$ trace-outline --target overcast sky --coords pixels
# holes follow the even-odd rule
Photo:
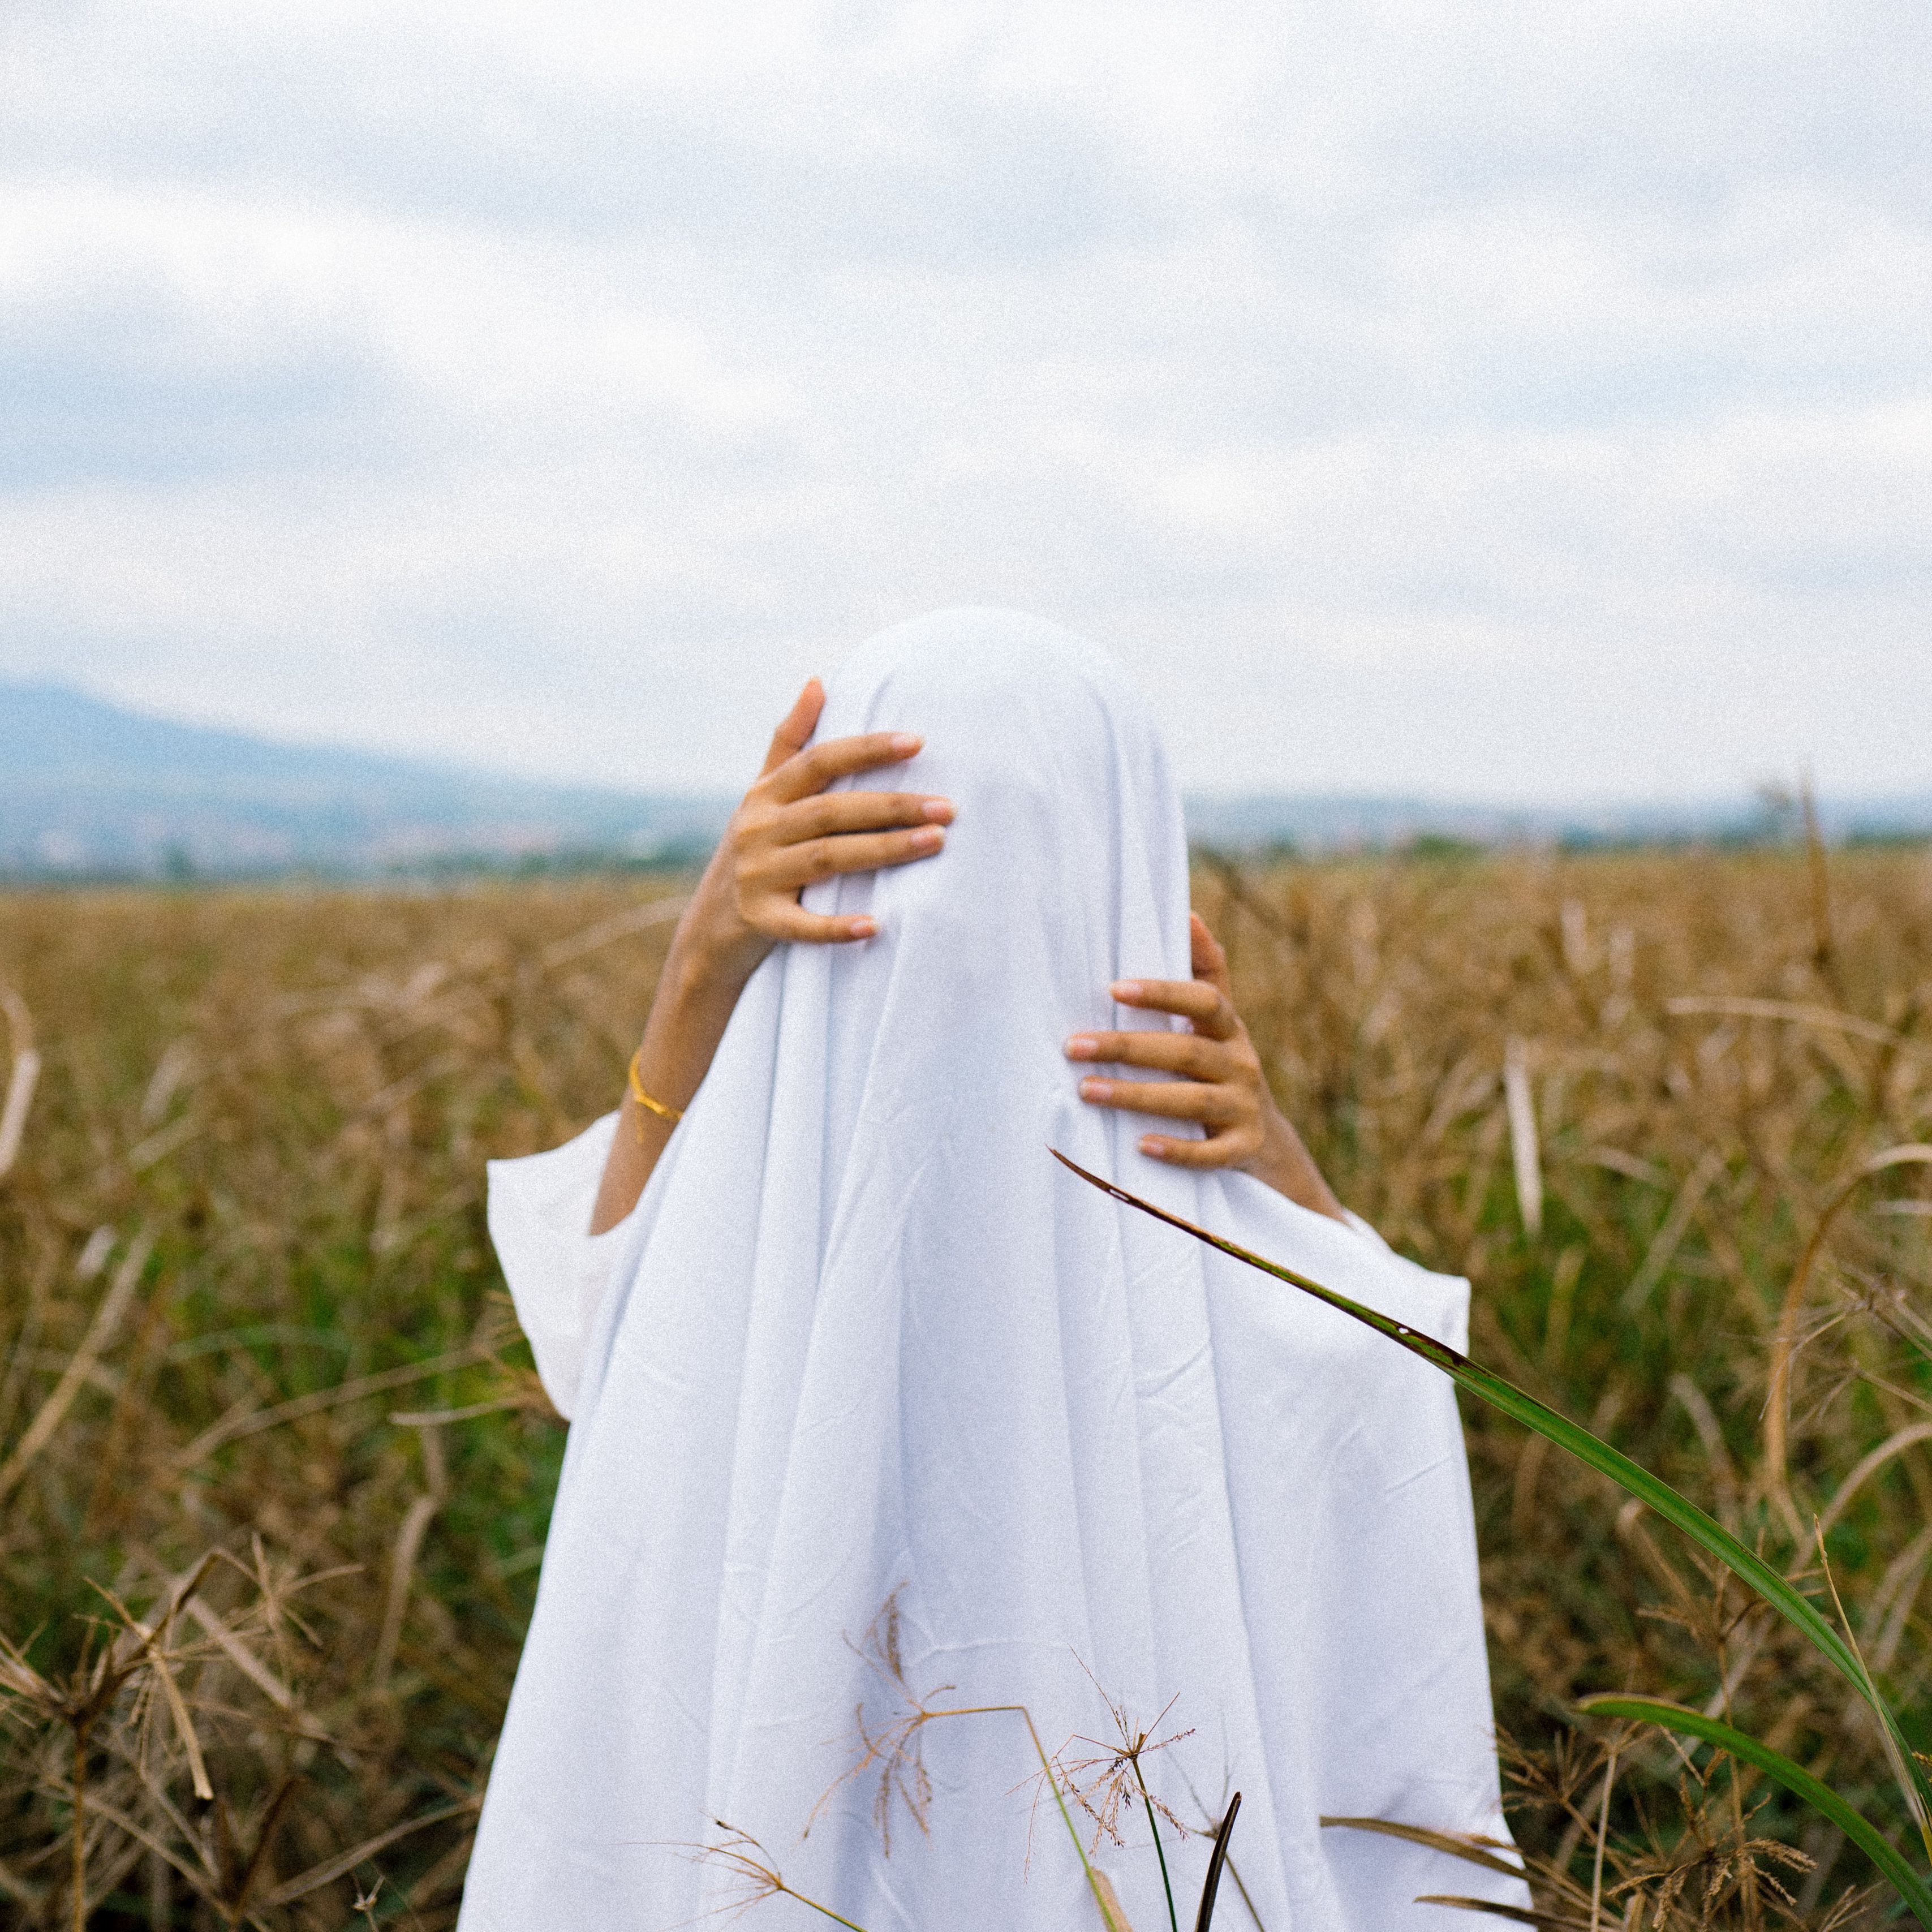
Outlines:
[[[0,10],[0,676],[52,675],[176,715],[630,785],[737,784],[800,680],[881,624],[944,603],[1017,604],[1112,644],[1157,696],[1184,779],[1195,787],[1397,791],[1502,800],[1730,796],[1805,762],[1840,797],[1932,788],[1932,10],[1919,0],[1658,0],[1584,8],[1371,0],[583,4],[578,0],[7,0]]]

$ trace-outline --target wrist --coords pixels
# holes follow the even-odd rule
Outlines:
[[[1246,1171],[1278,1192],[1292,1196],[1300,1178],[1294,1156],[1298,1150],[1298,1138],[1277,1109],[1270,1104],[1264,1112],[1262,1145],[1247,1166]]]
[[[1340,1203],[1294,1127],[1270,1100],[1267,1107],[1262,1147],[1246,1171],[1282,1195],[1302,1206],[1339,1220],[1346,1219]]]
[[[728,1012],[768,948],[755,934],[734,940],[707,932],[702,927],[680,926],[668,950],[651,1016],[655,1023],[662,1008],[668,1016],[698,1014],[719,1006]]]
[[[634,1062],[639,1077],[655,1098],[680,1111],[688,1105],[705,1075],[758,958],[736,958],[730,951],[705,944],[700,934],[682,930],[675,936],[662,970]]]

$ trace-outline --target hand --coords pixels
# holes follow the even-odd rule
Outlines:
[[[635,1063],[639,1078],[653,1099],[676,1111],[686,1107],[704,1078],[742,991],[760,961],[777,943],[826,944],[866,940],[878,930],[870,917],[808,914],[799,902],[806,885],[839,874],[904,864],[938,852],[955,812],[950,801],[930,795],[882,791],[829,793],[835,778],[908,760],[922,742],[914,734],[880,733],[810,744],[826,699],[817,679],[810,680],[775,734],[762,771],[734,815],[675,932]],[[590,1232],[602,1232],[630,1214],[670,1136],[671,1121],[643,1108],[626,1092],[593,1211]]]
[[[799,903],[805,886],[836,875],[904,864],[938,853],[955,811],[950,800],[919,793],[826,790],[836,778],[909,760],[922,742],[913,734],[879,733],[808,744],[826,699],[817,679],[810,680],[775,734],[760,776],[736,809],[681,922],[677,944],[704,972],[738,988],[776,943],[846,943],[873,937],[877,924],[868,916],[808,914]]]
[[[1301,1204],[1340,1220],[1342,1211],[1297,1134],[1272,1100],[1256,1052],[1233,1004],[1225,952],[1197,914],[1190,917],[1192,980],[1186,981],[1121,981],[1112,986],[1112,996],[1122,1006],[1180,1016],[1190,1022],[1190,1030],[1105,1031],[1074,1035],[1065,1045],[1068,1059],[1154,1070],[1184,1076],[1179,1080],[1138,1081],[1092,1076],[1081,1082],[1081,1096],[1091,1104],[1199,1124],[1207,1130],[1204,1139],[1150,1132],[1138,1143],[1142,1154],[1176,1166],[1198,1169],[1233,1167],[1251,1174]]]

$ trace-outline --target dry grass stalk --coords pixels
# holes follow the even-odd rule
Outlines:
[[[10,1068],[4,1100],[0,1101],[0,1178],[4,1178],[15,1164],[24,1136],[26,1124],[43,1064],[37,1048],[31,1012],[25,1000],[12,986],[0,980],[0,1013],[7,1022]]]
[[[1147,1786],[1142,1766],[1144,1760],[1194,1735],[1193,1726],[1160,1737],[1156,1735],[1173,1707],[1172,1700],[1146,1728],[1136,1726],[1123,1704],[1102,1690],[1087,1670],[1114,1727],[1117,1742],[1109,1742],[1076,1735],[1053,1758],[1056,1780],[1094,1822],[1090,1854],[1104,1838],[1118,1846],[1125,1843],[1120,1828],[1120,1810],[1142,1802],[1159,1844],[1156,1814],[1166,1818],[1175,1832],[1185,1835],[1191,1829]],[[1087,1746],[1091,1756],[1071,1756],[1075,1745]]]
[[[1540,1144],[1528,1069],[1529,1051],[1523,1040],[1512,1036],[1506,1045],[1504,1082],[1516,1194],[1524,1230],[1533,1240],[1540,1236],[1543,1222],[1544,1192]]]
[[[448,1499],[448,1481],[440,1436],[435,1427],[424,1428],[421,1435],[426,1484],[424,1492],[412,1502],[398,1531],[392,1560],[386,1606],[371,1672],[377,1688],[386,1688],[400,1640],[421,1545],[431,1521]]]
[[[1706,1151],[1682,1184],[1659,1229],[1647,1248],[1642,1263],[1622,1297],[1624,1312],[1634,1316],[1640,1312],[1673,1260],[1707,1190],[1724,1168],[1723,1158],[1714,1152]]]
[[[1067,1808],[1069,1796],[1096,1819],[1095,1847],[1102,1834],[1124,1843],[1115,1826],[1126,1780],[1131,1777],[1148,1804],[1150,1826],[1156,1808],[1184,1834],[1190,1830],[1165,1804],[1148,1795],[1138,1767],[1141,1758],[1193,1733],[1190,1730],[1154,1742],[1132,1727],[1124,1708],[1087,1672],[1120,1734],[1120,1748],[1103,1747],[1102,1757],[1067,1762],[1066,1751],[1049,1756],[1028,1706],[1018,1702],[941,1707],[936,1700],[955,1687],[946,1684],[916,1694],[906,1676],[902,1650],[902,1588],[893,1590],[860,1640],[849,1646],[868,1664],[891,1695],[891,1714],[883,1724],[868,1718],[862,1700],[855,1713],[854,1762],[817,1800],[804,1829],[807,1836],[831,1802],[848,1784],[876,1778],[872,1818],[886,1856],[890,1856],[890,1825],[894,1798],[900,1801],[922,1834],[930,1832],[932,1786],[923,1761],[924,1732],[933,1723],[988,1716],[1018,1716],[1024,1726],[1040,1768],[1032,1778],[1036,1819],[1040,1797],[1050,1796],[1068,1832],[1090,1889],[1109,1932],[1132,1932],[1110,1879],[1092,1864]],[[1027,1856],[1031,1860],[1032,1827],[1030,1823]],[[1160,1859],[1164,1884],[1167,1872],[1164,1851]]]
[[[122,1264],[114,1276],[78,1348],[66,1364],[51,1393],[0,1469],[0,1502],[4,1500],[26,1472],[28,1465],[48,1443],[116,1334],[153,1251],[154,1238],[145,1230],[136,1234]]]
[[[1107,1932],[1133,1932],[1133,1929],[1121,1904],[1111,1878],[1097,1867],[1091,1873],[1091,1888],[1097,1900]]]
[[[865,1928],[787,1883],[766,1847],[752,1835],[720,1820],[713,1821],[723,1838],[716,1841],[680,1849],[694,1862],[722,1870],[736,1892],[710,1914],[734,1919],[772,1898],[789,1897],[821,1917],[848,1928],[848,1932],[865,1932]]]

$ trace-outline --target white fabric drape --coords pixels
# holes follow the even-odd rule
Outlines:
[[[1439,1922],[1425,1891],[1528,1901],[1515,1881],[1390,1838],[1319,1828],[1327,1813],[1502,1835],[1467,1472],[1452,1388],[1422,1363],[1328,1309],[1113,1203],[1053,1162],[1048,1148],[1460,1346],[1468,1290],[1238,1175],[1188,1177],[1138,1154],[1146,1121],[1085,1106],[1061,1046],[1078,1028],[1150,1022],[1111,1004],[1115,978],[1187,976],[1187,873],[1179,806],[1147,709],[1106,656],[1047,625],[997,611],[955,611],[902,626],[862,646],[832,680],[820,734],[916,729],[928,747],[892,783],[952,796],[959,816],[938,859],[813,889],[808,904],[874,913],[880,934],[862,947],[780,949],[754,976],[700,1090],[629,1222],[592,1244],[584,1228],[610,1123],[556,1153],[492,1168],[490,1226],[548,1387],[573,1420],[535,1612],[484,1806],[461,1919],[464,1932],[669,1932],[735,1896],[723,1869],[680,1855],[725,1820],[767,1846],[790,1883],[873,1932],[1064,1932],[1100,1920],[1051,1805],[1030,1822],[1034,1758],[1017,1720],[982,1716],[928,1726],[929,1829],[896,1814],[889,1856],[874,1823],[872,1783],[844,1786],[801,1833],[850,1758],[856,1711],[888,1721],[896,1695],[855,1647],[895,1591],[905,1679],[948,1704],[1027,1703],[1048,1745],[1113,1736],[1096,1682],[1135,1719],[1193,1733],[1145,1760],[1155,1792],[1196,1823],[1242,1791],[1234,1859],[1266,1932],[1378,1932]],[[1139,1932],[1167,1918],[1144,1816],[1123,1813],[1124,1845],[1100,1850]],[[1205,1846],[1167,1835],[1184,1922],[1199,1893]],[[1239,1894],[1224,1886],[1216,1927],[1248,1922]]]

